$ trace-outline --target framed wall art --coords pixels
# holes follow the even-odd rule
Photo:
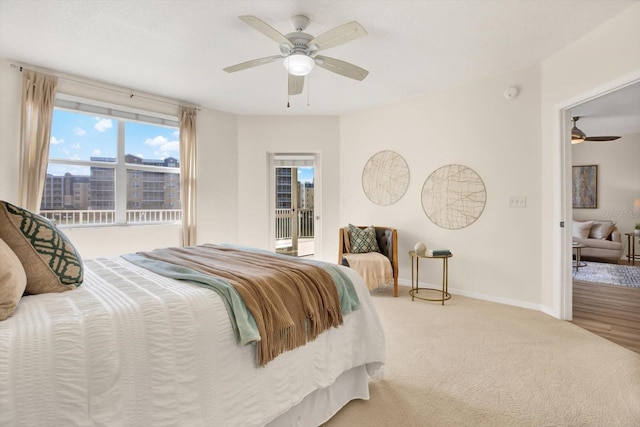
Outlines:
[[[456,164],[450,164],[441,167],[433,172],[427,179],[423,186],[421,198],[423,209],[428,218],[435,224],[446,229],[459,229],[469,226],[477,220],[484,210],[487,199],[486,187],[481,177],[473,170],[467,166]]]
[[[363,190],[369,200],[381,206],[387,206],[396,203],[405,193],[408,187],[410,174],[408,166],[404,158],[399,154],[393,151],[385,150],[374,154],[368,161],[363,169],[362,178],[362,184]]]
[[[573,208],[597,208],[597,165],[588,165],[584,166],[572,166],[572,204]]]

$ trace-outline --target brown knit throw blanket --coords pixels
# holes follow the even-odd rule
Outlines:
[[[261,367],[283,352],[303,345],[308,341],[313,340],[322,332],[332,326],[339,326],[343,321],[337,289],[330,275],[320,267],[284,257],[271,254],[246,251],[224,246],[205,244],[206,245],[178,248],[164,248],[138,254],[154,259],[186,267],[204,273],[220,277],[233,285],[243,299],[248,309],[255,318],[261,339],[257,346],[257,360]]]

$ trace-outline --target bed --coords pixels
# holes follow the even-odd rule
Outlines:
[[[382,376],[385,357],[385,339],[382,327],[362,278],[347,267],[337,266],[354,283],[361,308],[344,315],[343,324],[328,329],[304,345],[282,353],[262,366],[256,363],[256,344],[239,345],[224,302],[216,292],[190,282],[163,276],[121,257],[85,260],[83,285],[71,291],[23,296],[13,315],[0,323],[0,426],[254,426],[321,425],[352,399],[369,399],[368,382]]]

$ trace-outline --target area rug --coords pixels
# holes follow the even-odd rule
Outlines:
[[[640,288],[640,266],[635,266],[612,264],[594,262],[588,261],[585,266],[580,267],[576,273],[574,268],[573,280],[591,282],[610,284],[628,287]]]

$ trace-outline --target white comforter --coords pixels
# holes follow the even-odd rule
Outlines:
[[[328,387],[343,371],[365,364],[374,373],[384,361],[385,347],[384,333],[366,288],[357,274],[345,268],[357,288],[362,308],[346,316],[343,326],[328,330],[311,343],[283,354],[262,368],[256,368],[254,346],[237,346],[224,304],[214,291],[162,277],[117,257],[86,261],[85,283],[79,289],[62,293],[23,297],[14,315],[0,324],[0,426],[254,426],[263,425],[286,411],[316,389]]]

